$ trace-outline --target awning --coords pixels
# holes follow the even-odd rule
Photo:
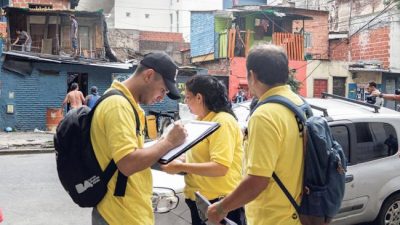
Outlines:
[[[350,67],[347,69],[351,72],[390,72],[390,70],[388,70],[380,68],[364,68],[354,67]]]

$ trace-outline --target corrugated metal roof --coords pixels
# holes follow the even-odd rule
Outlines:
[[[115,63],[109,62],[89,61],[85,61],[66,59],[68,58],[62,59],[64,58],[56,59],[52,59],[46,58],[36,55],[26,54],[21,52],[7,51],[8,52],[3,52],[4,55],[8,55],[35,61],[49,62],[53,63],[68,64],[84,65],[91,66],[103,67],[110,68],[114,68],[123,69],[127,70],[133,67],[134,65],[130,63]]]

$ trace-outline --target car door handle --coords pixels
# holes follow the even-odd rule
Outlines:
[[[345,178],[345,183],[348,183],[353,181],[354,180],[354,176],[352,175],[346,175]]]

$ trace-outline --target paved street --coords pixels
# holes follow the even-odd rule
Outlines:
[[[58,180],[54,153],[49,154],[10,155],[0,155],[0,206],[3,210],[4,218],[2,225],[73,225],[87,225],[91,224],[90,215],[91,209],[80,208],[74,204],[62,187]]]

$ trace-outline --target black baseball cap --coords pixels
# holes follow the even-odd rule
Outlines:
[[[150,53],[145,55],[143,59],[141,60],[140,64],[151,69],[152,69],[161,75],[169,91],[167,95],[170,98],[174,100],[180,99],[180,95],[179,91],[176,86],[177,65],[173,62],[172,58],[164,52],[153,52],[155,53]]]

